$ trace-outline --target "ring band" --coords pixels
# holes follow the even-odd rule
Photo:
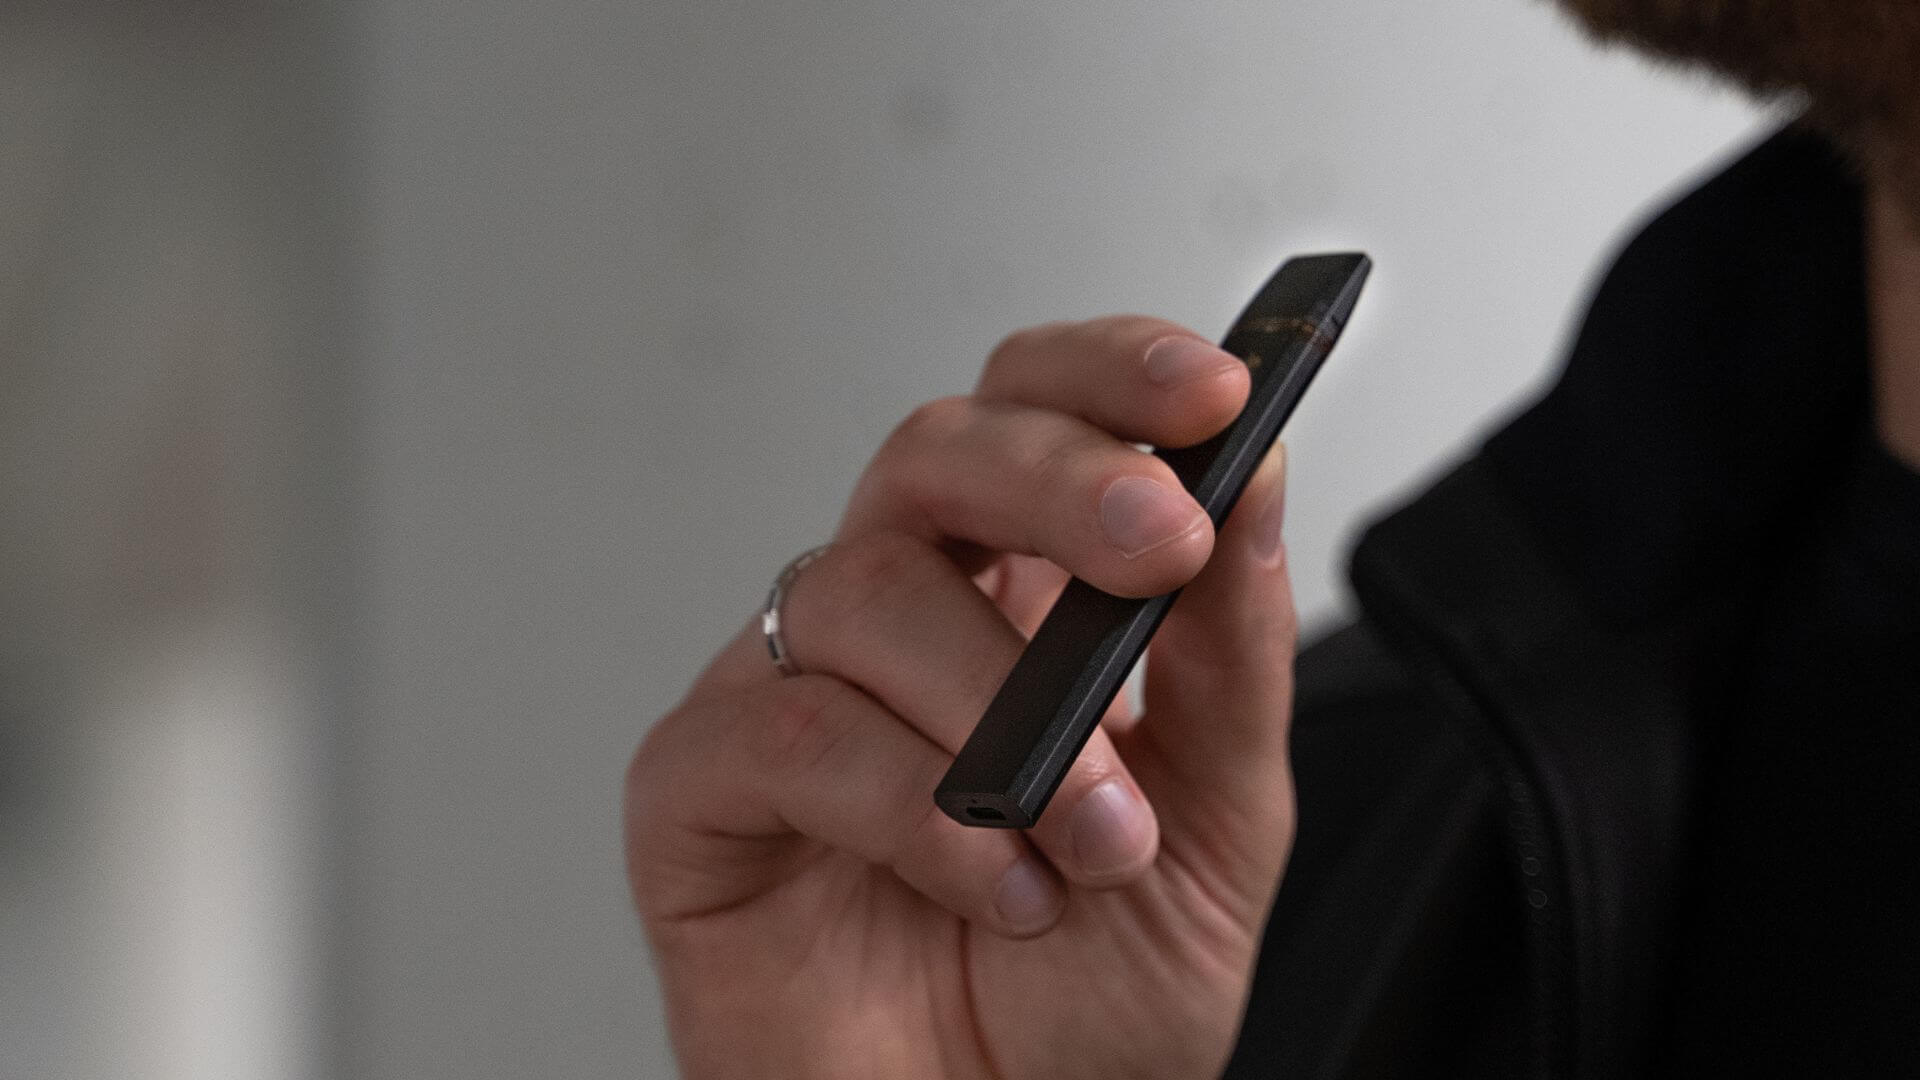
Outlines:
[[[830,545],[822,545],[802,553],[787,564],[782,570],[769,594],[762,616],[762,628],[773,664],[784,676],[800,675],[800,669],[793,663],[782,633],[781,609],[790,588],[800,572],[822,555]]]

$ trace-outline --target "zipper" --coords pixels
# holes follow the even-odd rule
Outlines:
[[[1567,935],[1565,889],[1555,870],[1555,856],[1537,790],[1504,728],[1439,649],[1398,616],[1376,596],[1364,596],[1362,608],[1395,653],[1438,699],[1445,713],[1461,721],[1468,741],[1489,756],[1501,778],[1506,810],[1503,833],[1511,874],[1527,929],[1525,948],[1530,993],[1526,996],[1531,1029],[1529,1075],[1544,1080],[1574,1077],[1574,1014],[1571,1006],[1574,959]]]

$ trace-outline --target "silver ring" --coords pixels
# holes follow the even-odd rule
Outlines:
[[[783,568],[770,592],[762,614],[762,628],[773,664],[784,675],[791,676],[802,673],[792,661],[791,655],[782,635],[781,607],[791,586],[800,572],[822,555],[830,545],[821,545],[805,552],[792,560]]]

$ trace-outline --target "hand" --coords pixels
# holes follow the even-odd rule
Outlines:
[[[783,610],[786,643],[804,675],[782,678],[769,663],[756,619],[711,663],[682,704],[653,728],[629,769],[625,820],[630,881],[658,960],[674,1042],[688,1077],[1215,1077],[1239,1026],[1258,941],[1294,834],[1294,800],[1287,748],[1296,621],[1279,538],[1283,454],[1265,464],[1219,535],[1164,464],[1127,443],[1196,444],[1226,426],[1245,403],[1246,369],[1190,331],[1155,319],[1120,317],[1022,331],[995,349],[974,395],[923,405],[890,437],[858,485],[831,549],[795,580]],[[1188,586],[1150,648],[1141,716],[1118,700],[1031,832],[962,828],[934,808],[933,789],[1070,573],[1112,593],[1142,597]]]

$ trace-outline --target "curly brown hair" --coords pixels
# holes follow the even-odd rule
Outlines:
[[[1920,0],[1558,0],[1597,40],[1627,44],[1675,61],[1702,64],[1741,83],[1764,98],[1804,93],[1810,106],[1807,119],[1854,151],[1866,167],[1894,183],[1910,209],[1920,216]]]

